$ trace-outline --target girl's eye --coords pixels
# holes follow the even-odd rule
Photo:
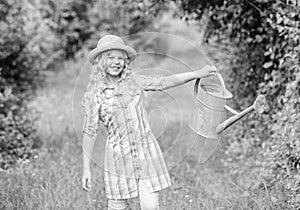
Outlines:
[[[116,59],[121,62],[125,61],[125,58],[124,57],[120,57],[108,56],[107,59],[111,60],[115,60]]]

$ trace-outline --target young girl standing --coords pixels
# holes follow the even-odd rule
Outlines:
[[[83,104],[85,116],[83,128],[83,138],[82,142],[83,156],[83,170],[82,185],[84,190],[91,191],[91,178],[90,165],[92,153],[97,134],[99,120],[103,122],[108,131],[108,135],[105,149],[104,172],[105,192],[108,199],[108,209],[127,209],[127,199],[139,196],[141,209],[155,210],[159,209],[158,194],[159,191],[171,185],[169,174],[160,148],[151,130],[143,103],[145,91],[160,91],[186,83],[197,78],[207,77],[217,70],[212,66],[206,66],[200,70],[193,72],[183,73],[165,77],[161,76],[147,76],[135,74],[131,71],[128,65],[134,60],[137,54],[134,49],[126,45],[120,37],[112,35],[106,35],[99,40],[97,47],[89,53],[89,61],[92,63],[94,70],[91,76],[89,85],[83,100]]]

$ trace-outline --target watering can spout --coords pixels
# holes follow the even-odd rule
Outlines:
[[[266,100],[264,95],[259,95],[254,102],[253,105],[250,106],[244,110],[238,113],[237,113],[226,120],[222,123],[218,124],[216,127],[216,133],[219,134],[223,132],[226,129],[239,120],[249,113],[254,110],[255,111],[260,114],[263,113],[266,107]]]

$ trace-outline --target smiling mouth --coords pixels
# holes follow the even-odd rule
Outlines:
[[[118,70],[116,71],[120,70],[121,67],[119,66],[113,66],[111,68],[114,70]]]

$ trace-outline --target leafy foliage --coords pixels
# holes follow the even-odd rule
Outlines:
[[[0,93],[0,105],[1,103],[0,112],[1,121],[0,124],[0,168],[6,169],[12,166],[17,162],[24,161],[33,156],[38,152],[35,150],[41,146],[41,142],[39,138],[36,134],[36,130],[33,123],[35,119],[36,114],[30,112],[26,106],[22,104],[22,102],[20,98],[12,94],[12,89],[9,87],[5,87],[3,92]]]
[[[240,165],[260,165],[269,188],[275,192],[279,190],[282,194],[274,200],[280,201],[279,197],[283,196],[284,209],[288,206],[291,210],[300,204],[300,198],[296,196],[300,190],[299,168],[300,150],[299,143],[300,135],[299,130],[300,108],[300,50],[300,5],[295,1],[277,1],[265,0],[243,1],[234,0],[230,1],[223,0],[207,1],[192,1],[174,0],[182,12],[181,17],[187,20],[200,20],[204,17],[208,19],[205,35],[206,42],[215,43],[228,49],[232,55],[230,63],[230,81],[235,98],[235,103],[241,108],[247,106],[253,102],[257,94],[265,94],[269,103],[269,108],[262,116],[249,118],[243,121],[242,126],[237,126],[228,138],[227,153],[234,164],[238,161]]]
[[[97,41],[103,34],[112,33],[123,35],[140,31],[149,26],[151,22],[151,16],[148,17],[144,15],[147,1],[140,2],[127,0],[121,1],[110,1],[106,0],[102,1],[91,0],[85,1],[81,0],[77,1],[71,0],[56,1],[50,0],[0,0],[0,56],[1,60],[0,67],[0,100],[1,104],[0,111],[1,120],[0,129],[0,160],[1,168],[7,168],[20,160],[28,159],[35,153],[35,149],[41,145],[41,141],[36,134],[34,127],[34,122],[37,115],[37,111],[30,111],[26,103],[31,100],[38,88],[42,86],[46,70],[55,70],[57,66],[66,59],[74,58],[76,53],[85,45],[91,47],[95,47]]]
[[[101,36],[108,33],[121,35],[125,35],[139,32],[151,26],[152,16],[145,16],[145,14],[151,14],[153,10],[147,10],[149,5],[149,1],[141,1],[127,0],[119,1],[115,0],[111,1],[107,0],[98,1],[94,0],[90,0],[86,1],[82,0],[77,1],[71,0],[56,1],[50,0],[43,0],[41,11],[43,15],[51,24],[51,28],[61,41],[61,45],[64,50],[65,59],[74,57],[75,53],[85,45],[89,48],[95,47],[98,40]]]
[[[31,44],[33,44],[35,36],[30,29],[30,25],[27,25],[26,18],[29,18],[24,11],[22,2],[16,1],[1,1],[1,11],[0,54],[1,59],[0,70],[0,114],[1,118],[0,131],[0,163],[1,168],[7,168],[20,160],[26,159],[32,156],[35,148],[40,145],[40,139],[35,135],[34,124],[34,114],[29,113],[25,102],[37,86],[38,82],[41,78],[39,74],[40,59],[42,55],[38,53],[37,48],[31,49]]]

